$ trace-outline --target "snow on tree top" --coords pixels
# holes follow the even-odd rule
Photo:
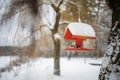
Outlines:
[[[89,25],[84,23],[79,23],[81,22],[77,23],[79,22],[73,22],[75,23],[70,23],[68,26],[68,28],[72,34],[73,35],[82,36],[86,36],[95,37],[95,33],[93,28]]]

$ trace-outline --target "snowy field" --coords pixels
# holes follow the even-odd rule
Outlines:
[[[39,58],[33,61],[29,61],[31,62],[24,64],[20,67],[14,67],[14,69],[10,72],[5,72],[1,74],[0,75],[0,80],[97,80],[100,67],[101,66],[95,66],[88,64],[91,63],[101,63],[101,59],[84,58],[71,58],[69,61],[68,58],[61,58],[60,62],[61,66],[61,76],[57,77],[59,76],[54,76],[53,73],[53,58]],[[5,65],[9,62],[9,57],[0,57],[0,64]]]

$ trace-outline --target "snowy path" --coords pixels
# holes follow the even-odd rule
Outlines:
[[[21,68],[15,68],[15,71],[16,69],[19,73],[18,76],[11,76],[14,75],[14,72],[6,72],[2,74],[0,80],[97,80],[98,75],[100,66],[93,66],[88,64],[93,62],[97,63],[101,63],[101,59],[94,59],[86,58],[88,59],[80,58],[73,58],[69,60],[66,58],[61,58],[61,75],[60,77],[56,76],[53,75],[53,58],[40,58],[36,60],[33,62],[28,63],[30,64],[24,64]],[[20,69],[20,72],[19,70]]]

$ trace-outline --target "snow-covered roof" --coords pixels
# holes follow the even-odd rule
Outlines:
[[[73,35],[82,36],[86,36],[95,37],[95,33],[93,28],[89,25],[84,23],[78,22],[73,22],[75,23],[70,23],[68,26],[68,28],[72,34]]]

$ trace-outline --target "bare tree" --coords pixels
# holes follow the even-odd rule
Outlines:
[[[52,32],[52,36],[54,44],[54,74],[56,75],[60,75],[60,39],[56,37],[58,33],[58,29],[61,16],[60,10],[60,6],[61,6],[64,0],[61,0],[58,5],[59,6],[55,6],[54,4],[51,5],[56,13],[56,20],[54,26],[55,27],[51,30]]]
[[[31,51],[28,51],[32,53],[28,55],[31,55],[29,56],[33,55],[35,48],[35,37],[33,33],[34,32],[36,27],[40,27],[35,24],[37,24],[38,16],[40,15],[39,12],[40,14],[39,8],[41,4],[41,0],[10,0],[10,4],[8,8],[7,13],[6,11],[2,18],[1,23],[5,22],[3,21],[8,21],[10,19],[15,15],[19,13],[20,17],[19,18],[19,22],[22,28],[23,26],[23,29],[26,25],[26,19],[29,15],[31,21],[29,22],[30,26],[29,24],[31,35],[31,43],[32,41],[31,46],[32,46],[29,50]],[[60,75],[60,42],[59,38],[56,37],[58,30],[60,19],[61,18],[60,7],[63,2],[63,0],[61,0],[57,6],[56,5],[52,3],[50,4],[56,13],[56,17],[55,24],[53,29],[51,29],[53,41],[54,43],[54,74],[56,75]]]

